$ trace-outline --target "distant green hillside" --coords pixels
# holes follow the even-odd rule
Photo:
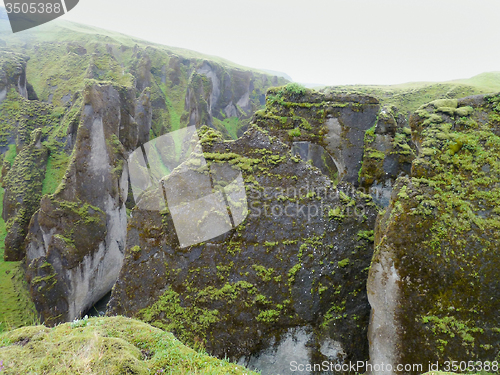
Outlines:
[[[25,46],[26,43],[33,44],[45,42],[79,42],[83,43],[92,42],[114,43],[130,47],[137,45],[142,48],[149,46],[189,58],[208,60],[233,68],[243,69],[266,74],[278,75],[277,73],[253,68],[240,65],[220,57],[209,55],[186,49],[167,46],[151,42],[124,34],[100,28],[62,20],[55,20],[32,29],[26,30],[19,33],[13,34],[9,23],[5,20],[0,20],[0,38],[7,42],[7,48]]]
[[[24,272],[22,269],[22,262],[4,262],[4,242],[7,232],[3,218],[0,215],[0,333],[12,329],[32,324],[36,324],[38,321],[36,311],[33,303],[30,299],[29,293],[26,287],[26,283],[24,279]],[[4,189],[0,186],[0,213],[3,209],[3,203]],[[8,160],[10,155],[7,155],[5,159]]]
[[[254,112],[264,104],[267,88],[287,83],[284,78],[255,69],[241,66],[219,57],[206,55],[185,49],[165,46],[115,32],[61,20],[57,20],[13,35],[7,19],[0,19],[0,49],[0,53],[11,52],[22,53],[30,57],[26,70],[27,79],[41,101],[51,103],[63,113],[74,103],[75,95],[83,90],[86,78],[113,82],[126,87],[135,86],[139,93],[149,87],[153,113],[151,138],[176,130],[187,125],[208,125],[222,132],[226,139],[235,139],[244,132]]]
[[[396,85],[355,85],[333,86],[326,87],[322,89],[324,91],[347,92],[358,92],[368,94],[377,98],[385,105],[395,105],[402,112],[412,112],[417,109],[422,105],[437,99],[452,98],[459,98],[473,95],[491,93],[500,91],[500,72],[483,73],[468,79],[462,79],[444,82],[415,82]]]

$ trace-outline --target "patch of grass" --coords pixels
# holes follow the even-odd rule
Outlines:
[[[46,172],[42,188],[42,195],[49,194],[53,194],[61,182],[64,176],[69,162],[69,157],[63,152],[58,153],[50,155],[48,159]]]
[[[206,375],[225,374],[258,374],[225,360],[220,360],[185,346],[170,333],[136,320],[119,316],[117,317],[99,317],[86,319],[84,324],[68,323],[57,326],[51,329],[41,326],[27,327],[1,334],[0,343],[5,374],[22,374],[35,373],[51,375],[98,374],[116,375],[129,374],[202,374]]]
[[[8,151],[6,152],[4,157],[4,161],[7,161],[9,164],[11,168],[14,163],[15,157],[17,156],[16,145],[14,144],[10,144],[9,147]]]
[[[437,83],[425,82],[415,82],[396,85],[356,85],[334,86],[322,89],[337,92],[357,92],[374,96],[379,99],[382,105],[395,105],[400,112],[405,114],[415,111],[422,105],[438,99],[455,99],[472,95],[492,93],[500,91],[500,72],[490,72],[478,75],[468,79],[450,81]]]
[[[230,117],[232,118],[225,119],[222,122],[228,133],[232,139],[238,139],[238,134],[237,136],[238,131],[241,126],[240,121],[238,117]]]

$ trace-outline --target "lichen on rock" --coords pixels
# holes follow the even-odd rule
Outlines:
[[[315,346],[310,355],[341,362],[345,360],[367,360],[366,334],[369,311],[365,291],[366,273],[371,259],[372,245],[370,238],[363,235],[373,227],[377,210],[370,197],[359,193],[348,183],[335,185],[316,168],[293,157],[288,146],[255,125],[251,125],[248,131],[235,142],[224,142],[221,135],[206,127],[198,130],[207,164],[205,168],[192,161],[178,167],[201,175],[219,164],[228,163],[241,170],[248,200],[248,216],[243,222],[225,234],[192,246],[181,247],[177,238],[170,207],[155,211],[135,207],[128,225],[125,264],[114,288],[108,314],[122,314],[138,317],[159,327],[172,331],[185,342],[205,346],[210,353],[251,363],[260,351],[284,340],[289,328],[308,327],[310,340]],[[342,348],[337,355],[329,357],[318,350],[326,339],[334,341]],[[343,215],[334,217],[329,213],[337,208]],[[163,195],[150,193],[149,198],[155,200]]]
[[[500,349],[498,301],[495,297],[499,292],[499,258],[496,250],[499,244],[498,185],[500,176],[498,127],[499,95],[463,98],[451,103],[435,102],[421,107],[411,118],[412,137],[417,147],[418,157],[413,161],[411,176],[399,178],[388,208],[380,218],[375,233],[376,249],[368,282],[369,299],[373,308],[370,332],[371,358],[376,364],[385,359],[392,363],[418,363],[442,361],[447,359],[490,361],[495,359]],[[391,340],[386,340],[390,332]]]

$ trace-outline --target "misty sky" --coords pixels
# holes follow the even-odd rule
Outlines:
[[[307,1],[283,0],[140,0],[80,0],[79,4],[62,18],[117,31],[166,45],[181,47],[226,58],[242,65],[285,72],[298,82],[325,84],[389,84],[413,81],[438,81],[470,77],[485,71],[500,71],[500,49],[498,40],[500,36],[500,0],[417,0],[311,0]]]

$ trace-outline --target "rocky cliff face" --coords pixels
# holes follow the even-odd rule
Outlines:
[[[189,125],[206,124],[219,130],[227,136],[234,138],[241,136],[246,128],[243,124],[252,116],[255,111],[265,104],[265,87],[274,86],[284,83],[283,79],[273,78],[247,71],[227,71],[218,65],[205,61],[195,71],[189,81],[185,105],[186,112],[183,118],[189,120]],[[226,128],[225,124],[231,125]]]
[[[376,124],[365,132],[364,141],[362,166],[358,173],[360,187],[370,190],[374,198],[379,205],[386,207],[389,203],[390,196],[394,185],[397,178],[402,175],[409,175],[411,168],[411,164],[416,155],[416,149],[411,137],[411,130],[405,116],[401,114],[397,114],[397,108],[393,106],[383,106],[379,112]]]
[[[72,102],[74,94],[82,89],[85,78],[114,81],[124,85],[133,85],[140,94],[146,87],[150,89],[153,115],[152,128],[152,136],[156,137],[188,125],[207,125],[218,130],[228,139],[234,139],[241,135],[248,124],[254,112],[262,107],[267,89],[272,86],[285,84],[286,80],[255,71],[233,66],[229,63],[212,61],[201,56],[192,57],[193,53],[188,51],[186,56],[165,47],[137,43],[130,41],[120,41],[108,40],[104,43],[89,42],[83,34],[73,33],[75,39],[72,43],[39,42],[31,42],[25,51],[31,58],[27,73],[29,80],[42,100],[47,101],[56,106],[65,106]],[[59,61],[55,67],[53,61]],[[41,78],[39,72],[44,72]],[[68,69],[61,69],[62,65]]]
[[[48,151],[41,141],[43,134],[42,128],[50,128],[56,123],[51,106],[32,100],[27,100],[29,85],[26,81],[26,63],[29,58],[23,55],[3,51],[0,55],[1,64],[0,73],[1,79],[0,88],[0,118],[2,122],[0,140],[0,149],[3,153],[2,184],[6,191],[4,196],[2,216],[6,223],[8,233],[5,242],[5,259],[11,261],[21,260],[23,256],[23,241],[26,234],[29,221],[39,204],[41,198],[43,182],[48,155]],[[15,158],[19,152],[19,158]]]
[[[83,92],[81,116],[73,155],[63,181],[54,195],[43,197],[40,210],[32,217],[26,243],[26,262],[28,266],[27,278],[30,283],[34,300],[43,320],[50,324],[71,320],[79,316],[109,291],[116,280],[122,263],[126,237],[126,203],[128,192],[128,175],[124,167],[128,149],[137,147],[139,135],[135,119],[134,90],[107,84],[92,83]]]
[[[394,181],[401,174],[408,174],[415,154],[415,147],[410,138],[411,131],[404,116],[398,115],[396,107],[381,107],[377,99],[370,96],[353,92],[340,92],[334,91],[312,92],[295,85],[286,86],[269,90],[267,109],[256,112],[254,121],[284,142],[292,146],[305,158],[309,158],[313,164],[331,176],[333,180],[348,181],[366,192],[370,192],[379,205],[387,205]]]
[[[2,174],[5,191],[3,217],[7,223],[5,260],[26,260],[27,274],[33,296],[42,319],[51,324],[75,318],[110,290],[117,277],[122,262],[126,236],[126,200],[131,208],[126,161],[129,153],[153,137],[192,124],[200,125],[204,123],[219,129],[229,138],[237,136],[239,130],[247,124],[253,111],[261,105],[261,97],[269,85],[279,81],[264,74],[206,60],[187,50],[189,57],[184,57],[167,48],[135,42],[123,36],[117,39],[96,36],[89,38],[85,29],[66,28],[56,23],[46,26],[50,32],[41,42],[35,32],[26,32],[25,39],[5,38],[9,50],[1,50],[0,89],[2,127],[0,146],[4,159]],[[62,28],[71,42],[50,41],[51,32],[58,33]],[[235,107],[226,113],[220,109],[234,102]],[[201,115],[191,121],[193,112]],[[204,82],[199,90],[196,82]],[[22,50],[23,54],[12,52]]]
[[[38,312],[48,325],[74,319],[114,287],[108,313],[134,316],[175,333],[182,340],[221,356],[228,356],[265,373],[287,373],[293,360],[305,363],[364,361],[369,357],[373,364],[424,363],[448,360],[493,360],[500,350],[498,312],[498,207],[500,98],[496,95],[434,101],[418,109],[409,120],[393,106],[368,95],[353,92],[311,91],[294,84],[268,89],[285,82],[281,79],[189,53],[114,35],[96,35],[95,31],[54,25],[56,33],[65,32],[70,42],[49,41],[31,33],[23,40],[5,38],[8,49],[0,50],[0,146],[4,195],[2,218],[6,220],[5,260],[25,260],[26,274]],[[179,221],[179,214],[197,206],[196,214]],[[135,167],[140,179],[129,178]],[[387,208],[381,214],[374,202]],[[217,227],[217,235],[210,236],[211,227]]]
[[[28,85],[26,77],[26,64],[29,59],[29,57],[25,55],[17,53],[2,51],[0,61],[0,103],[5,99],[10,88],[13,87],[23,98],[28,98]]]
[[[371,360],[375,363],[424,363],[451,360],[493,361],[499,352],[500,346],[498,311],[499,277],[499,257],[496,250],[499,244],[497,191],[500,169],[497,158],[499,151],[500,99],[498,95],[470,97],[458,100],[438,100],[420,108],[411,118],[412,137],[419,154],[412,164],[411,176],[398,179],[389,207],[379,218],[375,235],[376,250],[370,271],[368,283],[368,294],[372,310],[369,339]]]
[[[378,101],[371,96],[352,94],[330,94],[308,91],[298,86],[291,85],[281,88],[276,88],[269,91],[267,99],[269,103],[266,110],[257,112],[254,121],[290,146],[295,142],[308,142],[321,145],[332,157],[337,169],[337,178],[358,186],[358,175],[363,157],[363,147],[365,132],[375,126],[380,107]]]
[[[189,178],[185,186],[199,186],[207,167],[211,172],[220,164],[228,163],[242,171],[247,193],[248,215],[244,221],[225,234],[192,246],[181,246],[178,239],[179,227],[174,224],[171,205],[152,211],[162,193],[151,193],[132,212],[128,228],[125,262],[118,281],[113,289],[108,313],[136,316],[155,325],[172,331],[188,343],[204,345],[212,354],[239,359],[244,363],[273,373],[288,368],[291,352],[269,363],[269,357],[282,352],[294,337],[299,338],[296,347],[309,361],[322,359],[342,363],[349,360],[367,360],[368,351],[366,336],[369,311],[365,288],[366,272],[372,256],[372,229],[377,211],[369,196],[358,193],[347,183],[336,186],[316,168],[292,156],[290,147],[253,124],[241,138],[233,142],[223,142],[220,134],[206,128],[202,129],[201,142],[207,163],[204,168],[200,162],[188,161],[179,167]],[[178,171],[173,173],[162,186],[167,187]]]

